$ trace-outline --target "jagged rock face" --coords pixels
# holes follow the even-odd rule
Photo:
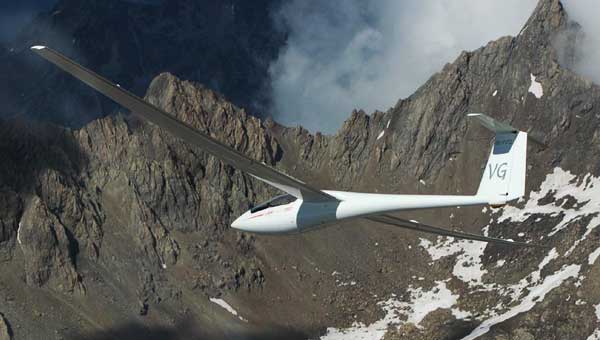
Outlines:
[[[74,292],[80,294],[84,293],[84,288],[74,266],[74,260],[71,256],[73,246],[67,235],[67,231],[62,223],[48,209],[38,197],[34,197],[25,209],[18,229],[17,240],[23,253],[26,265],[26,279],[28,284],[35,287],[48,286],[53,289],[62,292]]]
[[[264,186],[255,191],[253,181],[196,149],[190,147],[152,126],[122,119],[107,118],[93,123],[76,133],[76,138],[81,141],[82,151],[89,156],[90,167],[94,169],[88,180],[99,194],[99,205],[109,224],[127,225],[141,253],[140,261],[151,267],[151,273],[176,264],[182,247],[172,236],[173,232],[194,233],[202,246],[188,245],[199,265],[205,261],[215,268],[209,270],[202,268],[199,285],[210,292],[222,287],[238,288],[246,275],[261,273],[258,269],[248,273],[241,261],[224,254],[217,246],[219,242],[234,243],[248,252],[247,239],[225,232],[230,220],[249,207],[248,198],[267,197]],[[181,119],[224,140],[244,151],[252,150],[254,158],[269,162],[276,156],[277,144],[269,140],[259,120],[246,114],[213,92],[188,82],[183,82],[168,74],[163,74],[154,80],[148,92],[148,100],[174,113]]]
[[[7,323],[2,314],[0,312],[0,340],[10,340],[12,339],[11,332]]]
[[[447,65],[442,71],[435,75],[412,96],[399,102],[391,111],[370,116],[360,111],[354,113],[326,148],[333,161],[322,168],[329,169],[333,179],[349,175],[349,180],[360,178],[370,178],[366,174],[375,172],[391,177],[385,181],[385,185],[411,186],[415,177],[435,182],[449,164],[449,159],[459,159],[469,151],[479,154],[470,162],[459,162],[471,164],[486,154],[473,143],[467,144],[464,135],[471,132],[463,113],[483,111],[510,122],[515,125],[551,139],[557,137],[566,123],[562,121],[568,118],[548,113],[557,111],[564,115],[569,111],[572,94],[590,89],[591,84],[563,69],[559,69],[551,42],[566,20],[558,2],[543,1],[519,36],[501,38],[474,52],[463,52],[454,63]],[[546,95],[541,101],[527,91],[531,83],[531,73],[543,84]],[[476,179],[479,172],[477,168],[466,173]],[[445,170],[444,176],[459,172],[455,170]],[[561,88],[564,83],[570,83],[569,89]]]
[[[600,302],[597,284],[598,271],[590,260],[599,236],[596,229],[594,185],[600,176],[597,134],[600,88],[559,65],[561,52],[553,49],[553,42],[570,23],[558,0],[542,0],[518,37],[504,37],[472,52],[464,52],[414,93],[387,112],[353,112],[336,135],[326,136],[259,120],[203,86],[164,73],[152,80],[146,99],[193,126],[255,158],[320,187],[375,192],[474,193],[486,155],[489,136],[466,121],[465,112],[484,112],[533,133],[547,145],[529,148],[529,198],[503,210],[459,209],[412,213],[417,219],[478,232],[483,225],[491,236],[535,241],[549,248],[509,249],[499,246],[432,238],[358,221],[300,236],[273,238],[244,235],[228,228],[229,222],[253,204],[275,194],[273,190],[208,155],[133,117],[105,117],[76,130],[25,126],[11,120],[1,124],[0,150],[10,166],[0,169],[2,180],[0,239],[0,261],[5,260],[0,281],[0,299],[20,293],[22,281],[43,289],[26,291],[68,300],[85,286],[86,295],[75,302],[81,314],[72,318],[59,308],[60,321],[88,337],[96,336],[91,329],[119,327],[124,320],[140,322],[150,329],[156,325],[177,329],[180,321],[192,318],[202,334],[215,338],[233,337],[231,320],[239,320],[207,300],[207,296],[225,298],[249,323],[234,324],[240,332],[258,338],[268,337],[256,330],[284,325],[299,331],[299,338],[319,335],[327,326],[350,327],[346,332],[373,332],[387,338],[459,339],[482,325],[489,327],[481,338],[584,338],[593,332],[596,319],[592,306]],[[11,303],[6,311],[13,323],[27,323],[31,316]],[[27,330],[29,337],[47,333],[50,321]],[[113,320],[90,312],[100,306]],[[538,82],[544,93],[529,90]],[[434,306],[423,312],[420,306]]]
[[[155,127],[121,117],[109,117],[94,122],[80,130],[72,131],[50,127],[32,128],[13,121],[2,122],[2,128],[8,132],[3,140],[7,161],[15,167],[2,173],[5,190],[2,202],[11,209],[3,211],[2,249],[10,263],[24,262],[24,280],[30,286],[48,289],[45,294],[85,294],[91,306],[101,298],[108,280],[127,296],[117,304],[137,314],[162,313],[157,305],[186,310],[196,303],[184,307],[183,294],[192,294],[206,305],[206,295],[217,296],[226,290],[260,291],[265,281],[261,262],[254,255],[252,237],[234,233],[227,229],[230,220],[248,208],[250,201],[266,199],[272,191],[236,171],[171,137]],[[258,119],[248,115],[213,92],[198,85],[181,81],[168,73],[155,78],[148,92],[148,98],[194,126],[210,133],[267,163],[274,163],[281,150]],[[18,154],[19,150],[32,150],[25,159]],[[16,243],[20,251],[13,251]],[[28,172],[16,171],[21,167]],[[200,311],[188,311],[193,315]]]
[[[233,102],[259,112],[268,105],[268,67],[285,41],[285,34],[274,28],[271,12],[276,10],[277,2],[270,0],[247,1],[181,0],[148,3],[117,0],[61,0],[49,12],[38,15],[11,44],[12,52],[0,53],[2,67],[1,80],[12,87],[4,89],[2,108],[5,116],[23,112],[40,120],[56,122],[62,125],[79,126],[113,111],[115,105],[31,55],[28,49],[32,44],[45,44],[70,55],[101,74],[142,95],[152,79],[161,72],[168,71],[180,77],[202,82],[211,88],[227,95]],[[40,91],[40,81],[46,90]]]
[[[0,207],[2,216],[0,220],[0,263],[9,260],[12,256],[12,252],[14,249],[17,228],[20,216],[22,213],[22,203],[16,193],[11,191],[0,192]]]

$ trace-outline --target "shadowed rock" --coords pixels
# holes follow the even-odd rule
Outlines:
[[[23,252],[26,265],[26,278],[29,285],[36,287],[46,286],[56,291],[83,294],[85,291],[74,265],[74,260],[71,256],[72,245],[65,228],[55,215],[51,213],[39,197],[33,197],[25,209],[23,216],[19,224],[18,237],[18,242]]]
[[[12,338],[12,331],[7,321],[1,313],[0,314],[0,340],[11,340]]]

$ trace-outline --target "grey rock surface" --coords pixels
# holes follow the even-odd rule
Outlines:
[[[80,294],[84,293],[84,288],[74,266],[74,260],[71,256],[71,250],[74,246],[67,235],[67,231],[62,223],[48,209],[38,197],[33,197],[24,212],[18,228],[17,240],[23,253],[25,261],[26,282],[31,286],[38,287],[47,285],[53,289],[62,292],[74,292]]]
[[[369,114],[356,109],[335,135],[312,134],[300,127],[288,128],[269,120],[260,120],[203,85],[164,72],[152,80],[145,98],[182,120],[254,158],[322,188],[389,193],[472,193],[476,190],[491,135],[465,118],[466,112],[484,112],[537,136],[547,145],[529,147],[527,198],[503,210],[457,209],[411,212],[402,215],[441,226],[538,243],[548,248],[513,249],[496,245],[476,246],[356,220],[304,235],[276,237],[253,236],[231,230],[228,224],[249,207],[275,194],[274,190],[152,126],[125,115],[105,117],[73,130],[12,119],[0,121],[0,149],[5,165],[0,172],[0,256],[0,301],[18,339],[43,338],[49,331],[65,338],[157,337],[162,338],[309,338],[324,334],[327,327],[351,329],[356,321],[368,328],[392,314],[393,322],[383,324],[384,339],[460,339],[495,316],[520,308],[520,312],[492,325],[480,339],[585,339],[596,330],[595,306],[600,305],[599,269],[588,261],[600,238],[594,208],[599,202],[582,194],[600,176],[598,140],[600,88],[571,71],[554,43],[571,23],[559,0],[542,0],[518,37],[503,37],[475,51],[462,53],[415,92],[388,111]],[[388,307],[385,301],[414,304],[418,297],[441,293],[440,285],[456,298],[452,305],[431,310],[419,321],[408,321],[411,307]],[[577,268],[577,275],[568,277],[524,308],[529,293],[567,268]],[[537,197],[536,192],[558,168],[574,177]],[[535,212],[518,221],[499,218],[511,208],[520,214],[533,206],[557,213]],[[224,299],[246,322],[229,313],[208,298]],[[533,75],[544,91],[540,99],[529,91]],[[434,259],[429,250],[459,249]],[[561,222],[565,227],[549,235]]]
[[[0,340],[11,340],[12,338],[11,331],[7,322],[4,318],[4,317],[0,312]]]

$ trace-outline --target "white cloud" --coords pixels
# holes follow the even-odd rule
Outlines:
[[[274,105],[272,111],[277,120],[288,125],[301,124],[313,131],[335,132],[354,107],[368,111],[385,110],[394,105],[400,98],[408,96],[446,63],[454,60],[462,50],[473,50],[504,35],[516,35],[535,7],[537,0],[456,0],[452,1],[438,0],[421,1],[417,0],[384,0],[369,2],[358,0],[293,0],[282,8],[276,18],[290,30],[288,44],[271,68]]]
[[[581,25],[583,35],[578,36],[575,53],[576,59],[575,65],[572,65],[575,71],[597,83],[600,83],[600,21],[596,18],[600,10],[600,2],[596,0],[563,0],[562,2],[569,16],[569,19],[574,21]]]

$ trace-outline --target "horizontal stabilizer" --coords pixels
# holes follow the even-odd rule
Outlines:
[[[505,123],[496,120],[484,114],[480,113],[470,113],[466,116],[478,120],[481,125],[492,131],[496,133],[517,133],[519,130]]]

